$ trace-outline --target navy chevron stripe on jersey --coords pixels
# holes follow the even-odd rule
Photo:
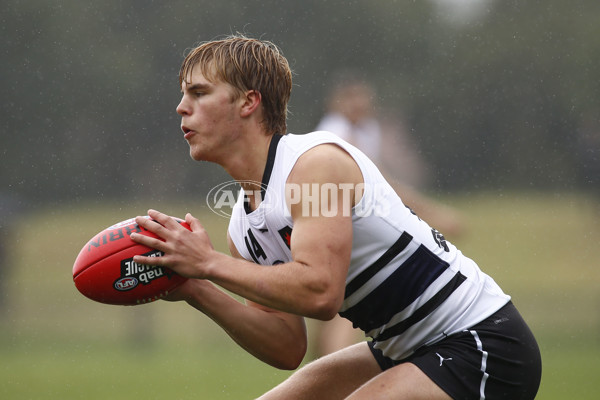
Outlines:
[[[436,256],[422,244],[405,262],[400,265],[378,286],[356,304],[339,314],[352,321],[354,325],[368,332],[385,324],[396,314],[402,311],[416,300],[448,267],[448,263]]]
[[[422,306],[415,311],[412,315],[387,329],[380,335],[374,338],[374,340],[383,341],[403,333],[409,328],[429,315],[436,309],[465,281],[466,277],[459,272],[457,272],[453,278],[437,293]]]
[[[265,197],[266,189],[269,183],[273,168],[278,144],[283,136],[278,134],[274,134],[272,138],[269,147],[266,165],[263,173],[261,189],[261,196],[263,200]]]
[[[362,286],[378,272],[397,256],[402,251],[405,249],[413,238],[409,233],[403,232],[399,239],[394,244],[374,263],[362,272],[346,285],[345,294],[346,299]]]
[[[277,146],[279,142],[283,136],[276,134],[272,138],[269,147],[266,165],[263,174],[261,185],[261,201],[264,200],[266,193],[266,189],[269,183],[272,172],[276,154]],[[246,195],[244,195],[246,200],[244,203],[244,209],[247,214],[249,214],[253,211],[250,207],[249,202]]]

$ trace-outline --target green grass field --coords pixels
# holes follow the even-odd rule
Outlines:
[[[0,323],[0,398],[7,399],[253,399],[290,374],[264,365],[241,350],[210,320],[182,304],[159,303],[134,307],[107,306],[89,301],[77,292],[72,282],[71,268],[77,253],[87,240],[101,229],[125,218],[144,213],[146,208],[153,207],[181,217],[187,210],[201,217],[212,236],[215,247],[225,251],[225,220],[211,214],[202,206],[187,207],[170,203],[135,205],[82,205],[40,210],[23,218],[14,237],[11,269],[5,283],[8,291]],[[594,256],[600,219],[600,208],[584,195],[530,194],[493,195],[479,194],[443,199],[465,213],[468,232],[454,241],[464,253],[472,257],[510,294],[538,337],[544,362],[543,378],[538,400],[595,399],[600,397],[594,382],[600,372],[600,263]]]

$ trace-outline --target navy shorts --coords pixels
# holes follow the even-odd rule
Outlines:
[[[396,365],[408,362],[413,363],[440,387],[454,399],[488,399],[533,400],[539,388],[541,377],[541,357],[538,345],[531,331],[513,304],[510,302],[488,318],[467,330],[450,336],[432,345],[419,348],[408,358],[396,361],[384,356],[380,350],[373,348],[373,342],[369,344],[372,352],[383,371]]]

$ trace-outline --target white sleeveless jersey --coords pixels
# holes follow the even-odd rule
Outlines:
[[[475,262],[465,256],[439,233],[407,208],[376,167],[361,151],[329,132],[319,131],[303,135],[274,136],[269,152],[269,157],[263,178],[263,201],[253,212],[245,206],[243,190],[234,208],[229,226],[229,233],[237,250],[245,259],[264,265],[273,265],[291,261],[290,238],[293,224],[286,201],[286,181],[298,158],[308,150],[321,144],[333,143],[341,147],[352,156],[361,170],[365,183],[363,197],[352,211],[353,227],[353,241],[350,265],[346,281],[345,298],[339,314],[351,321],[375,342],[375,348],[382,350],[384,355],[394,360],[400,360],[409,356],[420,346],[434,343],[449,335],[466,329],[485,319],[506,304],[510,299],[491,278],[482,272]]]

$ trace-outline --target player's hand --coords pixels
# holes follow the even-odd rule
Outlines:
[[[216,253],[205,230],[198,219],[188,213],[185,218],[185,222],[190,226],[191,231],[185,228],[172,217],[155,210],[149,210],[147,215],[151,218],[136,217],[136,221],[140,226],[157,235],[160,239],[154,238],[137,233],[131,233],[131,240],[163,252],[165,256],[159,257],[147,257],[139,255],[134,257],[135,263],[154,266],[164,266],[170,268],[178,274],[185,277],[202,279],[206,277],[206,269],[212,256]]]
[[[162,297],[161,299],[170,302],[189,301],[194,298],[194,294],[198,288],[196,284],[199,280],[189,279],[183,283],[183,284],[171,291],[170,291],[168,295]]]

